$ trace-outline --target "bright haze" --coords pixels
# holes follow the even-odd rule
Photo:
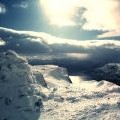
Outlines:
[[[86,70],[90,71],[93,67],[100,66],[104,65],[108,63],[119,62],[120,60],[120,15],[120,0],[10,0],[12,1],[4,0],[0,0],[0,52],[5,51],[9,49],[13,50],[23,55],[27,55],[30,63],[33,64],[55,64],[66,67],[72,72],[86,71]]]
[[[19,30],[29,30],[33,31],[46,32],[58,37],[74,39],[82,40],[91,39],[101,38],[101,39],[114,37],[115,38],[120,36],[120,0],[10,0],[12,1],[5,0],[1,0],[0,3],[0,26]]]

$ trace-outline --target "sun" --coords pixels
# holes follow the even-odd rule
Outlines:
[[[42,8],[44,12],[44,13],[48,19],[50,24],[59,26],[63,26],[72,25],[74,24],[72,20],[73,14],[74,16],[75,10],[76,5],[74,1],[75,0],[40,0],[40,3]]]

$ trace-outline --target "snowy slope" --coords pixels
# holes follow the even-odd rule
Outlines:
[[[72,82],[69,77],[68,74],[67,69],[65,68],[53,65],[41,65],[37,66],[31,66],[32,70],[34,74],[37,72],[42,73],[42,75],[43,75],[48,87],[55,87],[53,88],[57,87],[61,87],[65,85],[68,85],[69,86]]]
[[[42,103],[44,104],[44,109],[41,115],[41,119],[38,120],[120,120],[120,87],[111,83],[104,81],[99,82],[93,81],[84,81],[84,79],[79,76],[71,76],[71,78],[74,84],[69,87],[64,88],[59,90],[54,93],[54,97],[46,102]],[[77,79],[77,87],[75,83],[75,82]]]
[[[120,87],[112,83],[103,80],[99,82],[93,80],[89,81],[83,76],[68,76],[67,70],[64,68],[52,65],[30,66],[25,59],[19,57],[16,53],[12,51],[8,51],[8,52],[0,54],[0,120],[120,120]],[[110,70],[106,67],[104,67],[105,70]]]
[[[119,114],[120,106],[120,87],[112,83],[103,80],[99,82],[98,82],[94,80],[89,81],[85,76],[70,76],[69,79],[70,79],[69,83],[73,82],[71,83],[73,84],[66,84],[65,80],[67,79],[62,76],[66,76],[66,70],[60,67],[52,65],[47,65],[43,66],[36,66],[32,67],[33,73],[36,70],[42,73],[50,89],[51,88],[52,88],[47,101],[43,101],[43,104],[44,108],[41,113],[41,116],[39,120],[119,120],[120,118],[120,112]],[[53,70],[55,74],[51,74],[51,70],[53,73]],[[58,86],[57,82],[58,84],[59,82],[59,87],[55,87]],[[50,87],[50,83],[52,84]],[[62,71],[64,72],[59,72]],[[58,81],[60,80],[61,82]]]

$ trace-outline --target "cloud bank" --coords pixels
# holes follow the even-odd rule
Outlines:
[[[17,52],[28,56],[28,59],[31,64],[53,64],[62,66],[67,67],[70,73],[80,72],[88,72],[94,69],[94,68],[102,66],[108,63],[119,63],[120,61],[120,41],[118,40],[91,40],[81,41],[65,39],[58,38],[45,33],[41,33],[26,31],[17,31],[9,29],[4,28],[0,28],[0,36],[1,40],[5,43],[4,45],[0,46],[0,52],[5,51],[9,49],[13,50]]]

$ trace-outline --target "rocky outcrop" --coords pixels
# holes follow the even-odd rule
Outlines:
[[[106,80],[114,83],[120,85],[120,64],[118,63],[110,63],[108,64],[107,64],[102,67],[95,69],[93,73],[92,74],[93,77],[97,80]]]
[[[25,59],[19,57],[15,52],[11,51],[7,51],[7,52],[0,54],[0,120],[38,120],[38,119],[40,115],[40,111],[42,107],[41,95],[40,90],[41,87],[36,80],[36,79],[31,70],[30,67]]]

